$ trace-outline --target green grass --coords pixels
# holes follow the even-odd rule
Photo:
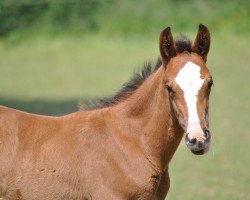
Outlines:
[[[157,59],[156,43],[150,42],[145,39],[137,38],[127,39],[96,37],[87,36],[82,38],[73,39],[66,37],[55,39],[44,40],[44,39],[26,40],[17,45],[11,42],[7,43],[3,42],[0,45],[0,66],[1,82],[0,87],[1,95],[5,97],[12,98],[12,97],[25,99],[34,98],[77,98],[85,96],[101,95],[113,92],[118,89],[120,84],[127,80],[127,77],[139,66],[146,60],[153,60]]]
[[[74,39],[62,36],[55,38],[33,38],[20,41],[4,40],[0,41],[0,103],[32,112],[56,115],[75,111],[78,100],[88,97],[107,95],[114,93],[144,61],[155,60],[158,54],[158,34],[151,37],[130,37],[126,38],[83,35]],[[199,199],[206,200],[210,199],[223,200],[245,200],[250,199],[249,187],[250,183],[250,157],[248,145],[250,135],[248,130],[250,107],[249,76],[250,72],[249,59],[250,52],[249,48],[250,38],[242,35],[227,35],[218,33],[213,34],[211,52],[208,58],[208,65],[214,77],[215,85],[213,89],[210,104],[210,123],[213,140],[211,152],[205,156],[193,156],[182,142],[170,165],[171,187],[168,198],[173,200],[194,200]],[[189,36],[195,36],[192,32]]]

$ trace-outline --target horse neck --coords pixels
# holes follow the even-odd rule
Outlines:
[[[144,82],[138,89],[119,105],[117,110],[122,112],[122,118],[123,122],[129,124],[134,129],[139,138],[141,145],[144,150],[147,157],[154,166],[159,170],[164,170],[168,165],[179,144],[183,134],[183,132],[178,123],[172,108],[170,104],[168,95],[165,89],[163,84],[164,72],[164,67],[161,67],[149,77]]]

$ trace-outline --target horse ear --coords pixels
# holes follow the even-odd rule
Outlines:
[[[159,43],[160,51],[162,59],[162,61],[164,65],[165,66],[168,61],[173,57],[176,55],[176,51],[175,42],[174,42],[170,27],[168,27],[162,31],[160,35],[160,39]]]
[[[210,33],[207,27],[201,24],[199,25],[199,29],[194,43],[192,47],[192,51],[200,55],[206,63],[207,57],[207,55],[209,51],[210,45]]]

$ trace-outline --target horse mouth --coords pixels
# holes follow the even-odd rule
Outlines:
[[[202,150],[194,151],[196,150],[191,150],[192,153],[196,155],[201,155],[205,154],[208,150],[206,149],[200,149]]]
[[[189,147],[191,146],[188,147],[193,154],[198,155],[202,155],[206,154],[209,150],[209,146],[211,145],[208,144],[203,144],[203,146],[199,148],[198,148],[194,146],[193,146]]]

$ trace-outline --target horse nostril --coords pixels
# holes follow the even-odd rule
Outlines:
[[[189,139],[190,144],[195,144],[197,140],[198,139],[194,138],[190,140]]]
[[[203,147],[203,143],[199,141],[198,144],[198,148],[202,148]]]
[[[204,136],[206,139],[209,138],[210,134],[210,131],[206,129],[204,131]]]

